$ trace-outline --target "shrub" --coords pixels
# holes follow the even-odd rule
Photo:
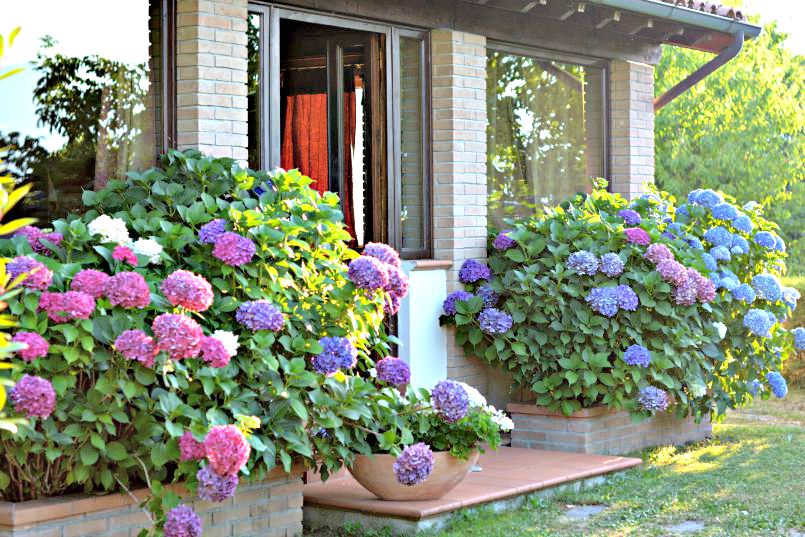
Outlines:
[[[491,233],[488,277],[474,278],[486,270],[474,261],[466,263],[473,278],[463,279],[467,289],[447,297],[442,321],[456,325],[456,339],[467,351],[509,371],[518,385],[536,394],[536,403],[568,413],[598,404],[630,411],[637,417],[672,406],[679,415],[719,415],[752,399],[757,383],[779,369],[793,347],[792,337],[779,323],[795,309],[795,300],[781,288],[777,277],[784,272],[784,248],[775,224],[764,219],[756,203],[738,207],[734,199],[712,191],[693,191],[688,202],[678,206],[669,194],[654,191],[630,203],[604,190],[602,181],[590,195],[580,194],[568,202],[533,217],[507,221],[508,229]]]

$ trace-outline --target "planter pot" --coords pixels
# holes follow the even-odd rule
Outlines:
[[[707,418],[696,424],[692,417],[681,419],[668,412],[661,413],[635,424],[627,412],[611,410],[604,407],[596,407],[580,410],[568,416],[531,403],[512,403],[507,406],[515,425],[512,434],[512,447],[576,452],[620,455],[662,445],[677,445],[700,440],[712,435],[712,426]]]
[[[396,458],[392,455],[386,454],[376,454],[371,457],[363,455],[358,455],[350,471],[354,478],[365,488],[383,500],[405,501],[428,500],[433,500],[441,498],[461,482],[476,463],[479,455],[478,451],[473,451],[467,460],[461,460],[454,457],[448,452],[434,452],[434,466],[431,475],[423,482],[413,486],[403,485],[397,482],[393,469],[393,464]]]

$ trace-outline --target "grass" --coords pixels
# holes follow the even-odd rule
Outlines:
[[[461,513],[442,531],[424,534],[428,537],[521,537],[635,536],[646,537],[672,535],[667,527],[686,521],[696,521],[705,525],[704,531],[690,534],[697,537],[758,536],[793,536],[805,531],[805,480],[803,470],[805,439],[805,390],[792,390],[785,400],[758,401],[749,409],[729,414],[724,422],[715,425],[713,439],[682,448],[665,447],[643,452],[644,466],[620,474],[607,483],[583,492],[565,493],[548,498],[532,496],[523,508],[501,513],[482,508]],[[323,537],[386,537],[391,532],[363,530],[358,526],[314,534]],[[570,519],[563,514],[570,505],[602,504],[608,507],[602,512],[583,520]]]

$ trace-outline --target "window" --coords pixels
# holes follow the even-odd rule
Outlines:
[[[103,187],[110,178],[124,176],[127,171],[148,168],[154,164],[156,156],[172,144],[173,104],[163,98],[166,83],[172,79],[172,29],[173,4],[166,0],[138,0],[113,5],[99,1],[88,18],[86,10],[68,2],[56,3],[35,1],[8,4],[3,20],[22,27],[19,37],[4,59],[24,71],[0,82],[0,147],[9,147],[5,159],[11,173],[18,181],[32,181],[35,185],[32,193],[10,218],[24,214],[48,221],[80,209],[82,190]]]
[[[561,202],[579,191],[590,191],[591,179],[605,174],[606,151],[605,140],[605,67],[595,62],[573,63],[490,49],[487,60],[488,132],[488,210],[490,224],[501,228],[503,218],[524,215]]]
[[[251,6],[248,34],[249,66],[249,163],[251,167],[297,169],[314,180],[311,186],[321,192],[330,191],[340,195],[345,224],[357,249],[370,241],[387,242],[401,249],[404,258],[419,258],[429,256],[429,119],[427,114],[426,39],[425,33],[365,22],[324,16],[256,4]]]

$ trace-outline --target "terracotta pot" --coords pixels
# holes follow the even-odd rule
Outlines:
[[[413,486],[401,485],[396,479],[393,469],[393,464],[396,457],[388,454],[376,454],[371,457],[363,455],[358,455],[350,471],[354,478],[365,488],[383,500],[407,501],[426,500],[432,500],[441,498],[460,483],[477,461],[479,455],[478,451],[473,451],[467,460],[461,460],[454,457],[448,452],[434,452],[434,466],[431,475],[423,482]]]

